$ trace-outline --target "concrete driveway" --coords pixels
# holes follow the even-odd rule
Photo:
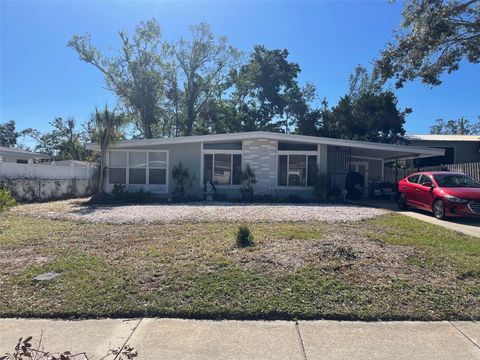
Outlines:
[[[198,359],[296,359],[300,360],[321,359],[406,359],[467,360],[480,359],[480,322],[369,322],[327,321],[208,321],[146,318],[125,320],[93,320],[79,321],[0,319],[0,356],[7,351],[12,351],[19,337],[33,335],[33,345],[43,329],[45,350],[58,351],[87,352],[89,359],[103,356],[111,348],[128,344],[138,350],[138,360]]]
[[[461,218],[450,218],[446,220],[437,220],[431,213],[420,210],[414,209],[407,211],[398,211],[397,204],[391,201],[365,199],[360,203],[379,209],[384,209],[394,211],[401,214],[436,225],[444,227],[464,234],[480,238],[480,219],[468,218],[465,219]]]

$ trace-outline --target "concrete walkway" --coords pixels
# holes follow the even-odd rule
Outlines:
[[[32,335],[36,341],[43,329],[45,350],[85,352],[97,359],[105,354],[109,348],[129,344],[138,350],[138,360],[191,359],[359,359],[458,359],[480,359],[480,322],[366,322],[306,321],[293,322],[281,321],[270,322],[256,321],[205,321],[145,318],[129,320],[93,320],[79,321],[0,319],[0,355],[7,351],[12,351],[19,337]]]

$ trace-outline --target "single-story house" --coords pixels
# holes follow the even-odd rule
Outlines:
[[[51,163],[52,165],[52,163],[57,166],[61,166],[80,167],[93,167],[97,166],[93,163],[87,161],[73,160],[58,160],[60,161],[55,161]]]
[[[480,162],[480,135],[439,135],[435,134],[419,135],[412,135],[414,134],[406,136],[410,146],[422,146],[443,149],[445,150],[445,155],[441,156],[418,159],[416,166],[421,167],[442,165],[451,164],[456,164],[476,162]]]
[[[15,163],[19,163],[23,164],[32,163],[36,162],[49,160],[51,157],[47,155],[28,151],[14,148],[4,147],[0,146],[0,162]]]
[[[361,173],[365,178],[365,188],[370,180],[383,178],[384,162],[389,161],[436,156],[443,156],[445,150],[441,149],[387,144],[257,131],[253,132],[120,141],[114,143],[108,153],[106,190],[110,192],[115,184],[124,184],[129,191],[141,189],[166,196],[174,191],[172,169],[181,162],[195,177],[196,181],[188,191],[188,195],[201,198],[203,194],[204,185],[208,181],[215,183],[217,192],[228,197],[236,197],[240,195],[241,171],[248,165],[254,170],[257,182],[254,186],[255,194],[284,198],[292,195],[305,198],[313,197],[312,175],[318,173],[327,175],[332,185],[344,190],[346,174],[351,170]],[[99,151],[99,144],[87,144],[88,149]]]

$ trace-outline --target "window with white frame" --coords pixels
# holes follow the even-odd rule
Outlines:
[[[166,185],[167,169],[167,161],[166,152],[149,152],[149,184],[162,185]]]
[[[129,181],[128,179],[129,184],[146,184],[146,171],[147,173],[146,157],[147,153],[143,151],[139,152],[129,152]]]
[[[114,184],[126,184],[127,160],[127,152],[123,151],[111,151],[109,157],[109,183]]]
[[[218,185],[240,185],[241,181],[242,167],[242,155],[238,153],[220,153],[205,153],[203,163],[204,185],[209,181],[213,184]]]
[[[287,154],[280,154],[278,157],[278,186],[295,186],[297,187],[313,186],[316,177],[318,172],[317,165],[317,156],[310,154],[289,153]]]
[[[109,170],[109,184],[117,184],[156,185],[166,185],[167,181],[167,151],[110,151],[109,158],[110,165]]]

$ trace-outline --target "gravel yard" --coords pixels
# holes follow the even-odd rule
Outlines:
[[[386,214],[386,210],[349,205],[317,204],[250,204],[219,202],[196,202],[180,204],[155,204],[135,205],[91,206],[82,205],[82,200],[77,199],[37,204],[20,205],[11,211],[17,214],[35,217],[97,223],[122,224],[151,223],[216,222],[220,221],[233,222],[241,221],[256,222],[294,222],[323,221],[331,223],[363,220]]]

